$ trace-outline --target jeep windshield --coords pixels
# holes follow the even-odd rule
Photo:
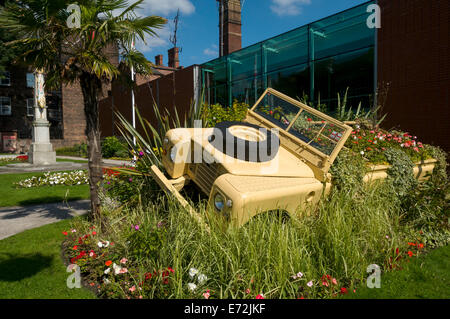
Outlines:
[[[348,137],[350,127],[298,101],[292,99],[269,88],[251,110],[268,120],[280,129],[290,134],[326,156],[331,156],[335,150],[338,153],[344,141],[341,140]]]

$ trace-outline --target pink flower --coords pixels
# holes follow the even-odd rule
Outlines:
[[[120,263],[125,264],[128,260],[129,259],[123,258],[120,260]]]
[[[119,271],[120,274],[127,273],[128,272],[127,268],[121,268]]]
[[[329,285],[327,281],[323,281],[322,284],[324,286],[328,287]]]
[[[134,292],[136,289],[135,285],[130,288],[129,287],[129,291]]]
[[[245,293],[246,291],[246,294],[250,294],[251,290],[250,292],[250,289],[246,289]]]
[[[265,299],[263,294],[258,294],[256,297],[256,299]]]
[[[203,295],[205,299],[209,299],[210,295],[210,290],[208,290],[204,293],[203,294]]]
[[[334,279],[333,277],[332,282],[334,285],[337,285],[337,281],[335,277]]]
[[[312,287],[313,285],[313,281],[309,281],[307,284],[308,287]]]

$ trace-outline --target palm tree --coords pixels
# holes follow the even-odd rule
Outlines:
[[[74,0],[16,0],[6,2],[0,10],[0,26],[15,35],[16,40],[9,44],[22,50],[17,60],[45,73],[46,77],[45,85],[48,90],[70,84],[80,84],[84,100],[84,110],[86,118],[86,132],[88,145],[90,194],[91,198],[91,219],[97,219],[101,217],[98,189],[102,177],[101,160],[101,150],[98,107],[103,85],[119,78],[129,78],[129,70],[132,66],[138,74],[150,74],[152,65],[141,52],[135,50],[133,42],[140,39],[145,42],[145,36],[156,36],[155,29],[161,28],[167,21],[163,18],[156,16],[138,17],[136,11],[143,0],[138,1],[130,5],[127,0],[76,0],[80,12],[80,24],[75,26],[67,21],[73,17],[74,11],[68,11],[68,6],[75,2]],[[105,49],[111,46],[118,46],[122,61],[128,68],[120,68],[109,61]]]

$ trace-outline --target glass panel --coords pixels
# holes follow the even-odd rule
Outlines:
[[[233,101],[236,100],[240,102],[243,102],[252,107],[259,97],[260,97],[264,90],[262,86],[262,81],[260,77],[253,79],[249,79],[238,81],[232,83],[232,93]]]
[[[3,115],[11,115],[11,99],[8,97],[0,97],[0,114]]]
[[[337,144],[345,133],[345,130],[332,123],[329,123],[321,117],[314,115],[306,111],[302,111],[289,130],[290,133],[327,155],[331,155]]]
[[[227,62],[226,57],[221,57],[221,58],[211,61],[203,65],[203,68],[208,71],[209,80],[211,86],[221,85],[222,84],[226,84],[228,76],[227,75]]]
[[[35,82],[35,78],[33,73],[27,73],[26,75],[27,87],[32,88],[34,88]]]
[[[251,77],[255,77],[261,73],[261,48],[260,44],[258,44],[235,52],[229,55],[229,64],[231,69],[232,79],[230,80],[234,81],[244,79]]]
[[[303,64],[303,65],[287,69],[282,70],[268,74],[267,79],[267,85],[272,88],[293,98],[302,97],[304,93],[309,95],[310,87],[310,82],[309,67],[307,64]]]
[[[33,98],[29,98],[28,100],[27,98],[27,116],[33,116],[34,114],[34,100]]]
[[[319,61],[315,62],[315,100],[317,101],[320,95],[321,103],[327,104],[329,112],[335,110],[337,103],[337,94],[340,93],[341,101],[348,87],[348,105],[356,109],[360,101],[368,102],[367,96],[373,92],[374,86],[374,75],[373,60],[374,58],[373,49],[371,48],[340,55]],[[365,106],[370,108],[370,105]]]
[[[226,85],[222,85],[220,86],[214,87],[210,89],[213,104],[219,104],[223,106],[228,106],[229,104],[228,94],[228,90]]]
[[[257,113],[261,115],[276,125],[283,129],[285,129],[289,126],[290,122],[297,114],[300,110],[299,107],[292,104],[269,93],[267,94],[254,110]]]
[[[375,29],[371,29],[367,27],[367,19],[371,13],[366,13],[367,5],[362,5],[333,16],[321,20],[311,24],[311,31],[312,35],[311,40],[313,41],[312,45],[314,49],[314,59],[319,59],[325,57],[358,49],[374,45]]]
[[[0,85],[4,85],[9,86],[10,84],[10,72],[6,71],[4,72],[3,73],[1,77],[0,75]]]
[[[270,39],[263,44],[266,58],[266,72],[270,72],[279,69],[308,62],[308,27],[302,27],[304,28],[297,29],[272,39]]]

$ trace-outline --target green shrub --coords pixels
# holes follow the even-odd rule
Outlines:
[[[56,155],[61,156],[68,156],[83,157],[87,157],[87,145],[86,143],[82,143],[80,144],[76,144],[70,147],[66,147],[58,148],[54,151],[56,151]]]
[[[205,105],[202,110],[203,116],[206,120],[205,126],[210,127],[214,127],[218,123],[226,121],[242,121],[245,119],[249,105],[244,103],[240,103],[236,99],[231,107],[224,107],[219,104],[209,105]]]
[[[119,140],[116,136],[111,136],[103,139],[102,144],[102,156],[106,158],[117,157],[122,157],[124,158],[129,156],[127,145]]]
[[[158,224],[151,228],[149,224],[146,223],[141,225],[132,225],[131,229],[131,233],[127,236],[128,242],[128,249],[131,257],[133,255],[133,259],[138,261],[144,259],[156,260],[160,254],[162,246],[165,240],[166,230],[164,227],[158,227]]]

